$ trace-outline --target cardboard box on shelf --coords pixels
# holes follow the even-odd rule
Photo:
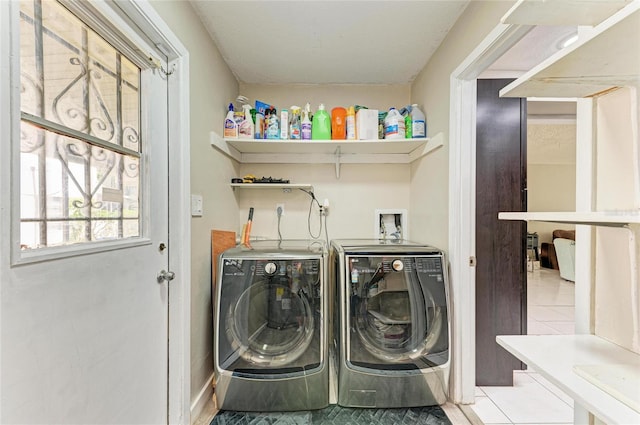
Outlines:
[[[361,140],[378,139],[378,109],[359,109],[356,113],[356,129],[357,139]]]

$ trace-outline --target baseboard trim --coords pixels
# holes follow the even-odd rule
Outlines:
[[[466,417],[469,422],[473,425],[483,425],[484,423],[475,412],[470,405],[457,404],[458,407]]]
[[[469,420],[465,413],[461,409],[460,405],[457,405],[449,401],[439,406],[443,409],[443,410],[450,421],[453,425],[483,425],[482,422],[478,423],[475,423]]]
[[[195,399],[193,401],[191,405],[190,412],[190,424],[193,424],[198,418],[203,411],[205,406],[211,399],[213,395],[213,388],[212,384],[214,377],[213,372],[207,380]]]

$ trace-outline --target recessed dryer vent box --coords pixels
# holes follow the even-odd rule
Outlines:
[[[374,216],[374,238],[379,239],[399,240],[408,239],[408,227],[407,223],[408,217],[407,209],[376,209]]]

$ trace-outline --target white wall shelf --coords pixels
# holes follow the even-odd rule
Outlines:
[[[612,209],[593,212],[500,212],[498,219],[551,222],[595,226],[630,228],[627,241],[613,237],[621,232],[594,232],[583,226],[577,226],[576,260],[576,329],[585,335],[521,336],[498,336],[496,342],[557,386],[576,401],[574,408],[574,419],[578,424],[590,420],[589,412],[608,424],[640,423],[640,356],[638,348],[638,251],[637,235],[640,230],[640,209],[624,209],[626,205],[637,205],[638,191],[621,184],[626,175],[603,171],[621,162],[638,177],[637,140],[637,99],[631,99],[628,106],[616,96],[624,94],[620,87],[640,87],[640,49],[633,47],[633,41],[640,40],[640,0],[626,1],[590,2],[586,0],[539,1],[522,0],[503,17],[503,23],[529,25],[596,25],[592,28],[582,28],[578,41],[553,55],[501,90],[500,97],[515,97],[578,98],[577,131],[579,143],[576,147],[576,209],[589,209],[596,205],[605,205]],[[619,111],[631,111],[632,118],[628,121],[611,119]],[[608,202],[597,203],[599,191],[613,193]],[[630,135],[618,135],[631,121]],[[626,259],[628,254],[629,262],[617,261],[616,255]],[[629,323],[622,323],[620,318],[629,316]],[[618,299],[631,300],[626,306]],[[616,186],[624,187],[626,191],[617,191]],[[611,324],[601,319],[606,314]],[[627,200],[634,195],[633,204]]]
[[[514,220],[533,221],[589,225],[613,227],[620,227],[640,223],[640,211],[612,211],[606,212],[500,212],[497,219],[504,220]]]
[[[277,189],[287,193],[295,189],[299,189],[313,192],[314,189],[312,185],[308,184],[291,184],[269,183],[231,183],[230,185],[233,190],[240,189],[245,190],[272,190]]]
[[[501,21],[506,24],[539,25],[573,26],[582,25],[595,26],[628,4],[632,0],[609,0],[605,1],[565,0],[554,0],[552,8],[547,2],[536,0],[519,0],[504,16]]]
[[[307,140],[303,141],[289,140],[223,139],[217,133],[212,132],[210,137],[212,146],[227,156],[241,163],[327,163],[336,165],[336,176],[339,177],[340,165],[347,163],[393,163],[408,164],[426,155],[444,145],[444,136],[442,132],[431,138],[390,140]]]
[[[575,371],[576,367],[587,366],[611,366],[613,372],[618,365],[626,365],[637,371],[636,376],[630,376],[625,379],[640,380],[640,356],[594,335],[537,335],[519,336],[500,336],[496,338],[498,344],[539,373],[607,424],[640,424],[640,413],[627,405],[628,398],[624,404],[616,390],[606,390],[606,386],[595,385],[582,377]]]
[[[598,95],[621,86],[640,86],[640,49],[631,47],[634,40],[640,40],[640,2],[636,1],[629,4],[598,25],[581,40],[565,48],[541,63],[501,90],[500,97],[589,97]],[[554,13],[556,9],[543,2],[539,2],[551,11],[547,13]]]

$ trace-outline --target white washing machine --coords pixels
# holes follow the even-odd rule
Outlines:
[[[328,296],[325,284],[326,268],[326,246],[318,242],[296,241],[259,241],[251,245],[232,248],[221,254],[214,306],[214,344],[217,400],[219,409],[241,411],[293,411],[325,408],[329,403],[328,330],[327,322]]]
[[[443,404],[447,399],[450,364],[450,334],[447,266],[443,252],[433,247],[401,241],[355,240],[338,240],[331,243],[332,278],[336,282],[334,301],[334,346],[337,360],[338,404],[351,407],[392,408],[423,406]]]

